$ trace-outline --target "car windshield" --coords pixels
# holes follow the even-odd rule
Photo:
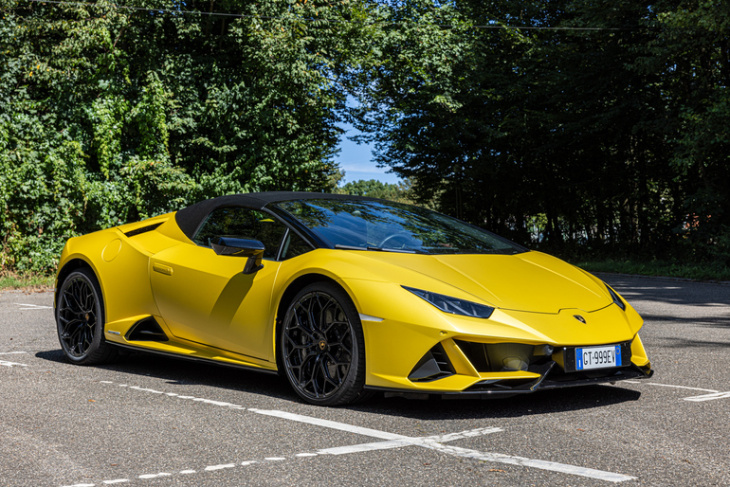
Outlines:
[[[476,253],[511,254],[526,252],[524,248],[492,233],[445,215],[415,206],[377,200],[315,199],[305,199],[281,202],[274,205],[293,216],[331,247],[360,250],[377,250],[437,254],[472,254]]]

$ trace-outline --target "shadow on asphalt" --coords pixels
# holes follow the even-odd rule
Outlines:
[[[670,323],[681,323],[690,324],[694,326],[698,326],[723,329],[730,328],[730,309],[728,309],[728,316],[695,316],[691,318],[652,314],[646,313],[641,313],[642,318],[647,322]],[[726,346],[730,345],[727,341],[722,344]],[[692,340],[687,340],[688,343],[692,343]]]
[[[289,387],[287,382],[275,373],[259,372],[209,363],[182,359],[142,352],[130,351],[113,363],[102,365],[76,366],[66,360],[61,349],[38,352],[35,357],[73,367],[87,367],[110,370],[134,376],[152,377],[163,380],[171,388],[165,392],[177,392],[175,386],[200,385],[215,387],[296,401],[298,397]]]
[[[600,276],[620,293],[626,300],[637,308],[645,321],[660,323],[689,323],[696,326],[725,329],[730,328],[730,285],[726,283],[711,283],[676,280],[665,278],[652,278],[625,276],[605,274]],[[640,311],[644,303],[664,304],[683,307],[683,311],[679,313],[664,309],[662,313],[649,313]],[[691,341],[687,340],[688,346],[699,346]],[[658,306],[651,306],[650,309],[656,310]]]
[[[507,398],[487,399],[408,399],[400,397],[385,398],[381,393],[363,403],[346,407],[346,409],[368,413],[406,417],[424,420],[451,418],[507,418],[597,408],[638,400],[641,392],[618,386],[603,385],[578,387],[556,390],[544,391]],[[169,388],[165,392],[177,392],[175,386],[199,385],[249,393],[303,404],[289,386],[286,380],[275,374],[245,370],[139,352],[131,352],[114,364],[87,367],[100,368],[131,375],[150,377],[164,380]],[[36,353],[38,358],[72,367],[78,367],[64,360],[63,352],[59,349]]]
[[[730,307],[730,285],[726,283],[717,283],[699,282],[666,278],[649,278],[642,276],[629,276],[610,274],[597,273],[595,274],[608,283],[630,302],[637,300],[641,300],[674,304],[695,307],[714,307],[725,306]]]
[[[637,401],[642,394],[638,391],[612,386],[611,385],[575,387],[559,390],[543,391],[505,398],[485,399],[437,399],[418,400],[402,398],[384,398],[380,397],[352,408],[359,411],[425,420],[440,420],[447,416],[452,419],[483,418],[511,418],[606,407],[615,404]]]

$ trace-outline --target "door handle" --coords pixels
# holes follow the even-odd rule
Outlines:
[[[172,276],[173,272],[173,271],[172,267],[157,263],[153,263],[153,270],[156,272],[163,274],[163,275]]]

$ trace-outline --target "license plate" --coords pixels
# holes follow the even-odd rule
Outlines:
[[[586,370],[604,368],[618,367],[622,366],[621,345],[611,345],[607,346],[579,348],[575,349],[576,370]]]

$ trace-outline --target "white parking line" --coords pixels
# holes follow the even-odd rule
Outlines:
[[[685,401],[698,402],[702,402],[706,401],[726,398],[730,398],[730,391],[726,392],[717,392],[710,394],[690,397],[684,398]]]
[[[358,448],[360,445],[321,450],[317,453],[332,454],[341,454],[410,445],[420,446],[458,457],[529,467],[587,477],[616,483],[636,479],[631,476],[577,466],[496,453],[489,453],[453,446],[447,446],[442,444],[446,438],[459,439],[467,432],[456,434],[434,437],[416,438],[325,420],[279,411],[269,411],[253,409],[249,411],[295,421],[390,440],[379,444],[383,448],[372,448],[378,444],[364,444],[365,450]],[[494,428],[481,428],[480,433],[494,432]]]
[[[717,390],[692,387],[677,385],[664,384],[647,382],[629,381],[623,381],[627,383],[637,384],[678,389],[706,392],[709,394],[682,398],[683,400],[693,402],[701,402],[719,399],[730,398],[730,391],[726,392],[717,391]]]
[[[210,466],[205,467],[204,471],[213,471],[225,469],[234,468],[236,467],[236,464],[232,463],[228,463],[230,464],[225,464]]]
[[[8,361],[0,360],[0,366],[12,367],[17,366],[24,367],[28,367],[28,365],[26,364],[12,362]]]
[[[10,352],[0,352],[0,355],[10,355],[21,354],[25,354],[28,352],[22,351],[14,351]]]
[[[161,473],[153,474],[149,474],[139,475],[138,478],[141,479],[153,479],[165,477],[171,477],[172,475],[171,473],[167,473],[163,472]]]
[[[625,383],[645,385],[659,387],[674,388],[678,389],[693,390],[705,392],[713,393],[720,392],[716,390],[684,386],[678,385],[674,385],[657,383],[641,381],[626,380],[622,382]]]
[[[100,381],[101,383],[115,385],[137,391],[151,393],[178,399],[190,400],[206,404],[251,412],[259,414],[380,439],[384,441],[324,449],[319,450],[315,453],[307,452],[298,453],[293,457],[308,457],[322,455],[335,455],[412,446],[423,447],[454,456],[482,461],[522,466],[586,477],[616,483],[636,479],[631,476],[572,465],[503,454],[485,452],[442,444],[460,439],[498,432],[503,429],[492,427],[428,437],[410,437],[389,432],[276,410],[262,410],[220,401],[209,400],[192,396],[183,396],[153,389],[114,383],[110,381]],[[224,464],[205,467],[206,471],[228,468],[233,468],[234,464]],[[265,461],[284,461],[287,457],[267,457]],[[240,466],[247,466],[257,461],[240,462]]]
[[[13,303],[21,307],[20,309],[21,311],[32,310],[36,310],[53,309],[53,307],[51,306],[47,306],[39,305],[24,303]]]
[[[406,437],[403,439],[392,440],[339,447],[317,450],[321,454],[327,454],[338,455],[350,453],[380,450],[412,445],[431,447],[434,442],[445,442],[503,431],[501,428],[494,427],[492,428],[481,428],[477,430],[472,430],[459,433],[453,433],[444,435],[420,438],[414,438]]]

